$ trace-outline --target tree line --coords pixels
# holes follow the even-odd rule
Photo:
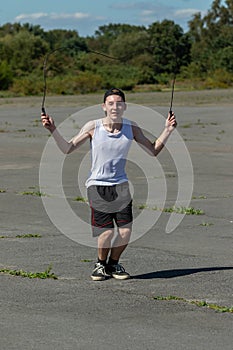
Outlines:
[[[205,17],[197,12],[188,23],[188,31],[184,33],[183,28],[174,22],[166,19],[160,22],[155,22],[147,27],[124,24],[111,24],[100,26],[93,36],[81,37],[77,31],[57,29],[45,31],[38,25],[11,23],[4,24],[0,29],[0,85],[1,95],[7,94],[22,95],[37,95],[42,93],[44,84],[42,72],[46,72],[48,89],[50,94],[74,94],[94,92],[116,86],[126,90],[159,90],[170,85],[172,78],[176,75],[178,87],[186,88],[226,88],[233,85],[233,0],[214,0]]]

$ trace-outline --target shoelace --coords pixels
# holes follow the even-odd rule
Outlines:
[[[105,269],[103,265],[99,264],[98,263],[95,269],[96,272],[100,273],[104,273],[105,271]]]
[[[119,264],[113,266],[116,268],[116,272],[125,272],[125,270],[123,266]]]

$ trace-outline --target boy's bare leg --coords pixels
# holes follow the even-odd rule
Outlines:
[[[103,261],[107,260],[108,254],[111,248],[111,241],[113,237],[114,233],[114,229],[109,229],[104,232],[98,237],[98,258]]]
[[[114,229],[107,230],[101,234],[98,238],[98,262],[95,266],[95,268],[92,274],[92,280],[101,280],[105,279],[105,272],[115,278],[121,280],[130,278],[130,276],[118,262],[121,255],[128,245],[131,233],[131,228],[118,228],[118,234],[113,243],[111,248],[111,242],[114,235]],[[109,257],[107,265],[106,264],[109,252],[110,252],[110,257]]]
[[[120,227],[122,228],[118,228],[118,234],[112,245],[110,257],[114,260],[119,260],[121,255],[128,245],[132,230],[130,229],[132,228],[128,228]]]
[[[105,268],[106,266],[108,254],[111,248],[111,243],[114,233],[114,229],[108,229],[99,235],[98,240],[98,261],[96,264],[91,276],[92,280],[96,281],[100,281],[105,280],[106,276]]]
[[[111,252],[110,250],[110,255],[106,269],[107,274],[110,275],[115,278],[120,280],[124,280],[130,278],[130,274],[126,272],[122,265],[118,262],[120,258],[121,255],[128,245],[131,233],[131,228],[123,228],[123,227],[118,229],[118,234],[112,245]]]

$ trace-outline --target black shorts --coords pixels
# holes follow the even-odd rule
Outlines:
[[[88,200],[90,205],[91,211],[91,221],[93,236],[98,236],[103,232],[110,228],[114,228],[116,223],[116,227],[127,227],[131,228],[133,219],[132,206],[132,200],[129,189],[129,186],[127,182],[121,184],[110,186],[104,186],[94,185],[90,186],[87,190]]]

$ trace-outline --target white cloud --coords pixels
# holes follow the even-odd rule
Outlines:
[[[15,16],[15,20],[16,22],[21,21],[28,20],[32,19],[32,20],[44,18],[48,16],[48,14],[46,13],[34,13],[30,14],[21,14],[16,17]]]
[[[62,19],[60,20],[67,19],[85,19],[90,17],[90,15],[86,13],[76,12],[77,13],[68,14],[64,13],[56,14],[58,13],[53,13],[50,15],[51,19]]]
[[[196,9],[192,9],[192,8],[190,9],[182,9],[174,11],[174,14],[175,18],[181,19],[186,18],[191,16],[195,13],[200,12],[200,11]]]
[[[119,10],[143,10],[143,12],[150,11],[157,11],[160,9],[169,8],[169,6],[165,5],[162,2],[158,1],[157,0],[155,4],[154,1],[138,1],[140,2],[116,3],[112,4],[111,7],[111,8]]]
[[[79,12],[68,14],[70,13],[49,13],[51,14],[41,12],[41,13],[22,14],[18,15],[15,19],[16,22],[24,21],[39,20],[43,19],[60,20],[65,20],[69,19],[74,20],[79,20],[86,19],[91,17],[90,14],[86,13]]]
[[[74,29],[78,31],[79,35],[83,36],[92,35],[99,26],[105,24],[106,18],[102,16],[97,15],[93,15],[89,13],[80,12],[68,13],[61,13],[55,12],[51,13],[41,12],[36,13],[31,13],[27,14],[23,13],[15,17],[14,21],[21,23],[29,23],[33,25],[40,25],[43,29],[48,30],[52,30],[56,28],[65,29],[69,30],[70,29]]]
[[[145,16],[149,16],[154,15],[155,11],[151,10],[144,10],[143,12],[142,10],[142,15]]]

